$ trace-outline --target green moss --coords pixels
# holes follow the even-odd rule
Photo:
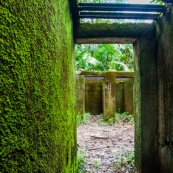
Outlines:
[[[0,146],[1,150],[0,155],[1,160],[0,165],[2,173],[24,172],[29,173],[34,172],[51,173],[55,172],[60,173],[70,173],[75,172],[76,139],[75,124],[75,95],[74,88],[73,46],[71,22],[69,11],[68,0],[57,0],[33,0],[29,1],[13,0],[2,1],[0,12],[2,17],[0,34],[1,36],[0,42],[1,46],[0,71],[0,106],[0,118],[1,140]]]

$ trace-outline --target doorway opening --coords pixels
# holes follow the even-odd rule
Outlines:
[[[133,103],[133,99],[134,57],[133,46],[129,44],[83,44],[75,46],[76,60],[77,96],[77,112],[78,110],[77,121],[78,124],[77,129],[78,157],[78,172],[131,172],[135,172],[134,161],[134,126]],[[109,95],[111,95],[112,100],[109,100]],[[109,78],[110,76],[114,79],[113,80]],[[113,90],[109,88],[114,88]]]

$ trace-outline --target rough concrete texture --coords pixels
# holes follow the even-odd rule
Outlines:
[[[103,106],[104,118],[107,119],[111,118],[115,116],[116,108],[116,99],[115,95],[116,89],[115,76],[115,72],[106,72],[104,78],[105,76],[104,80],[103,89]]]
[[[169,10],[161,19],[157,24],[157,29],[158,49],[157,53],[158,57],[158,84],[159,88],[158,97],[158,142],[159,157],[158,161],[160,170],[159,171],[159,172],[164,173],[164,172],[168,173],[172,173],[173,171],[173,7],[169,9]]]
[[[124,112],[124,111],[128,112],[132,114],[133,112],[133,72],[117,72],[113,71],[107,72],[95,72],[79,71],[77,72],[77,111],[80,112],[80,110],[84,110],[83,105],[85,104],[85,108],[85,112],[89,112],[94,115],[103,114],[108,118],[113,117],[114,117],[116,111],[119,112]],[[82,85],[85,85],[85,99],[85,103],[80,98],[84,97],[82,92],[84,92],[84,90],[80,89]],[[83,76],[83,80],[79,80],[79,76]],[[124,89],[124,83],[126,83],[127,82],[126,86]],[[128,96],[124,96],[124,93],[128,94],[126,95]],[[85,77],[85,84],[83,82]],[[81,82],[81,84],[78,83],[79,82]],[[123,101],[126,100],[125,102]]]
[[[97,81],[91,80],[93,81],[86,80],[85,83],[85,111],[91,113],[93,115],[99,115],[103,113],[102,95],[102,83],[101,81]]]
[[[124,82],[124,111],[130,113],[128,114],[133,114],[133,87],[134,79],[132,78],[129,79]]]
[[[151,24],[141,23],[81,23],[77,31],[76,38],[76,43],[81,44],[81,43],[85,44],[92,43],[98,43],[96,44],[103,43],[117,43],[121,44],[122,43],[128,44],[134,43],[137,38],[141,36],[148,31],[150,31],[153,26]]]
[[[156,160],[157,128],[157,89],[157,77],[156,62],[156,58],[155,51],[156,53],[155,34],[155,27],[152,31],[147,32],[142,37],[138,39],[134,45],[135,51],[135,73],[134,90],[135,96],[134,94],[135,120],[135,159],[137,168],[139,173],[153,173],[157,172],[156,169]]]
[[[85,112],[85,80],[84,76],[80,75],[76,75],[76,106],[77,114],[83,115]]]
[[[116,112],[124,112],[124,82],[116,82]]]

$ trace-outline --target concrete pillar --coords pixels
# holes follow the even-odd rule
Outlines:
[[[77,114],[83,115],[85,112],[85,77],[82,75],[76,75],[76,108]]]
[[[107,119],[111,118],[115,116],[116,108],[116,98],[115,94],[116,88],[115,76],[115,72],[108,72],[104,74],[103,91],[103,108],[104,118]]]
[[[156,46],[154,37],[155,37],[155,29],[153,26],[153,31],[146,32],[144,36],[136,41],[134,45],[135,53],[135,70],[134,91],[135,125],[135,158],[137,169],[139,173],[153,173],[157,172],[156,167],[156,161],[157,139],[157,118],[158,114],[157,107],[157,81],[156,58]]]

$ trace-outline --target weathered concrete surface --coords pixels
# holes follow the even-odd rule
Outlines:
[[[116,112],[124,112],[124,82],[116,82]]]
[[[159,172],[164,173],[164,172],[168,173],[172,173],[173,171],[173,7],[168,13],[163,16],[161,20],[157,23],[157,28],[158,50],[157,52],[158,56],[158,84],[159,88],[158,99],[158,114],[159,112],[158,119],[158,159],[158,164],[160,168]]]
[[[90,23],[81,23],[77,31],[76,40],[75,38],[76,43],[80,44],[93,43],[123,43],[127,44],[134,43],[136,39],[140,37],[148,31],[149,31],[153,28],[152,24],[140,23],[109,23],[111,24],[105,23],[94,23],[96,24]]]
[[[76,104],[77,114],[83,115],[85,112],[85,80],[84,76],[80,75],[76,75]]]
[[[113,117],[114,117],[116,111],[119,112],[123,112],[125,111],[130,113],[133,114],[133,76],[134,76],[133,72],[116,72],[114,71],[102,72],[79,71],[75,74],[77,74],[77,112],[83,112],[84,110],[84,105],[85,107],[85,112],[89,112],[94,115],[103,114],[108,118]],[[126,83],[127,82],[128,83],[124,89],[124,83]],[[82,98],[84,98],[84,93],[85,95],[85,103]],[[80,79],[79,81],[79,76],[84,76]],[[124,96],[124,92],[128,95]],[[83,85],[85,85],[85,90],[83,89],[84,87]],[[126,100],[126,102],[123,101]],[[124,91],[126,88],[125,92]]]
[[[116,89],[115,76],[115,72],[107,72],[104,77],[106,78],[104,78],[103,93],[103,105],[104,119],[108,119],[113,117],[115,116],[116,108],[116,100],[115,95]]]
[[[85,94],[84,92],[85,96],[85,111],[91,113],[93,115],[99,115],[103,113],[103,109],[102,96],[102,82],[100,81],[93,80],[89,81],[91,80],[86,80],[85,83]]]
[[[133,114],[133,86],[134,80],[135,79],[132,78],[128,79],[128,80],[124,82],[124,111],[130,113],[128,114]]]
[[[135,96],[134,94],[135,120],[135,159],[137,168],[139,173],[153,173],[157,172],[156,167],[156,160],[157,128],[157,115],[158,117],[157,108],[157,77],[156,62],[156,58],[155,51],[156,53],[155,34],[155,27],[152,31],[147,32],[141,37],[138,40],[134,45],[135,53],[135,71],[134,90]]]

